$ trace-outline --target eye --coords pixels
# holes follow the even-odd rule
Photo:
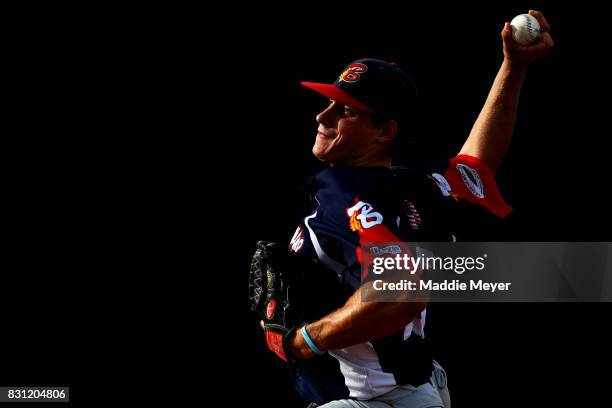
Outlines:
[[[344,105],[344,110],[343,108],[344,115],[348,117],[352,117],[356,115],[357,112],[352,108],[350,106]]]

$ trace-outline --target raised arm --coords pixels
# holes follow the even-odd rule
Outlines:
[[[465,154],[476,157],[488,165],[494,174],[501,164],[511,140],[516,117],[520,93],[527,70],[530,63],[542,56],[554,45],[553,41],[549,33],[550,27],[543,14],[530,9],[529,14],[535,17],[541,25],[542,33],[538,41],[526,47],[515,42],[512,37],[510,24],[506,23],[501,33],[503,44],[504,59],[483,107],[468,137],[459,154]]]

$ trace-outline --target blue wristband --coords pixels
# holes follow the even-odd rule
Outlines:
[[[310,348],[313,352],[319,355],[323,355],[327,352],[321,350],[316,346],[314,342],[310,337],[306,329],[307,324],[306,326],[305,324],[301,329],[301,333],[304,339]]]

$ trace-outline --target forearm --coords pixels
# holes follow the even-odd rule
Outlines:
[[[492,86],[485,103],[468,137],[459,154],[467,154],[478,158],[486,163],[494,174],[497,170],[503,159],[510,143],[517,114],[520,93],[527,69],[526,65],[517,64],[504,60]]]
[[[425,307],[425,302],[362,302],[361,295],[361,288],[351,296],[344,306],[319,320],[308,325],[308,333],[316,345],[321,349],[339,349],[383,337],[397,332],[402,329],[415,318]],[[297,335],[295,345],[300,349],[299,353],[303,356],[309,353],[308,347],[301,335]]]

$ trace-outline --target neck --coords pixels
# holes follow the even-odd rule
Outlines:
[[[391,168],[391,157],[387,156],[376,158],[368,158],[366,157],[358,158],[354,160],[341,163],[345,165],[359,167],[380,167]],[[331,163],[331,167],[332,166],[339,163]]]

